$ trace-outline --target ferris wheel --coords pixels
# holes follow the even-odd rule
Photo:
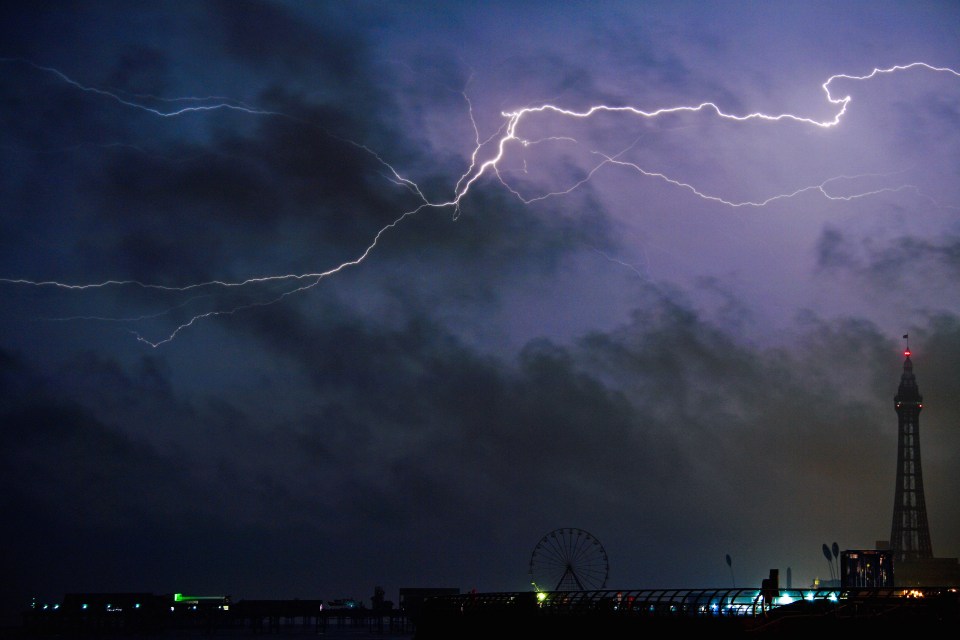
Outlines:
[[[531,582],[537,590],[570,591],[580,591],[599,590],[605,587],[609,572],[608,557],[601,543],[590,533],[577,528],[559,528],[544,535],[536,545],[531,555],[529,572]]]

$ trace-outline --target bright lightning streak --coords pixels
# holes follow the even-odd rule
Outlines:
[[[713,111],[719,118],[743,122],[751,120],[762,120],[772,122],[788,120],[824,128],[829,128],[838,126],[852,99],[849,95],[842,98],[834,98],[829,88],[835,79],[844,79],[858,81],[867,80],[881,74],[885,74],[917,68],[923,68],[930,71],[948,73],[960,78],[960,72],[944,67],[936,67],[920,62],[904,65],[899,65],[884,69],[875,69],[865,76],[855,76],[844,74],[833,75],[821,85],[829,103],[840,107],[832,119],[821,121],[788,113],[773,115],[756,112],[744,115],[726,113],[715,103],[705,102],[695,106],[680,106],[663,108],[652,111],[646,111],[630,106],[595,105],[584,111],[573,111],[549,104],[521,109],[511,112],[503,112],[502,115],[515,125],[520,119],[528,114],[548,111],[574,118],[588,118],[600,112],[626,113],[650,119],[665,115],[685,112],[692,113],[703,111]],[[515,126],[510,128],[512,134]]]
[[[616,113],[650,119],[672,114],[708,112],[721,119],[739,122],[754,121],[774,122],[787,121],[827,129],[839,126],[852,99],[850,95],[835,98],[830,88],[835,80],[866,81],[885,74],[918,69],[960,77],[960,73],[953,69],[915,62],[910,64],[874,69],[866,75],[835,74],[820,85],[828,103],[837,107],[832,119],[819,120],[790,113],[770,114],[755,112],[741,115],[725,112],[714,102],[660,108],[649,111],[630,106],[595,105],[581,111],[575,111],[552,104],[544,104],[500,113],[505,120],[492,135],[482,140],[473,113],[473,104],[464,94],[474,132],[474,145],[468,167],[455,183],[452,199],[442,202],[431,202],[414,181],[404,177],[375,151],[357,142],[332,136],[369,154],[388,171],[387,180],[410,191],[417,196],[421,204],[403,213],[379,230],[365,249],[355,258],[322,272],[263,276],[234,282],[216,280],[179,286],[166,286],[130,280],[111,280],[88,284],[70,284],[54,281],[34,281],[27,279],[0,278],[2,283],[80,291],[120,286],[131,286],[167,292],[186,292],[203,288],[239,288],[255,284],[293,281],[293,287],[268,299],[195,315],[177,327],[163,339],[152,341],[133,331],[137,340],[155,348],[172,341],[183,331],[204,319],[237,313],[246,309],[271,305],[297,293],[311,289],[325,279],[364,262],[377,246],[383,235],[400,225],[404,220],[428,208],[440,209],[453,208],[455,220],[459,214],[461,202],[482,177],[490,173],[518,199],[527,204],[553,197],[569,194],[588,182],[601,168],[612,165],[631,169],[646,177],[654,178],[690,192],[702,199],[731,207],[762,207],[779,200],[793,198],[808,192],[818,192],[828,200],[847,201],[885,193],[912,190],[924,198],[914,186],[889,187],[843,196],[830,194],[827,185],[864,176],[836,176],[819,183],[754,201],[733,201],[702,192],[693,185],[658,172],[648,170],[620,158],[632,145],[612,156],[596,151],[590,152],[601,158],[582,179],[565,189],[527,198],[508,185],[500,173],[500,164],[513,142],[524,148],[549,140],[578,143],[573,137],[558,136],[529,141],[517,132],[526,117],[538,114],[551,114],[572,119],[588,119],[599,113]],[[18,58],[0,58],[0,63],[19,63],[51,75],[80,91],[110,99],[122,105],[164,118],[172,118],[191,113],[231,110],[257,116],[283,117],[314,126],[310,123],[284,113],[252,107],[242,102],[216,97],[161,98],[148,95],[127,96],[123,92],[84,85],[56,69]],[[167,104],[200,103],[168,110],[164,110],[142,103],[141,98]],[[492,146],[494,151],[487,159],[480,160],[484,150]]]
[[[276,276],[250,279],[242,283],[216,283],[222,286],[242,286],[249,283],[282,280],[307,280],[307,283],[280,294],[270,300],[242,305],[226,310],[212,311],[196,315],[186,322],[178,326],[165,338],[158,341],[152,341],[145,338],[136,332],[132,332],[137,340],[155,348],[172,341],[182,331],[190,327],[198,321],[207,318],[226,315],[232,315],[243,310],[272,305],[294,294],[308,290],[318,285],[321,281],[350,267],[358,265],[364,261],[377,245],[383,235],[401,223],[404,219],[417,213],[426,207],[448,207],[452,203],[445,203],[441,205],[425,204],[405,213],[389,224],[380,229],[362,254],[353,260],[345,262],[333,268],[323,272],[311,274]]]

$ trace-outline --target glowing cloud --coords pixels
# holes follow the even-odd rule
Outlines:
[[[830,185],[864,176],[839,176],[753,201],[734,201],[709,194],[691,184],[622,159],[630,144],[618,154],[610,155],[595,151],[590,152],[597,160],[583,178],[567,187],[532,197],[524,197],[500,174],[500,165],[514,146],[524,148],[550,140],[579,144],[573,136],[558,136],[542,139],[527,139],[522,133],[524,123],[533,115],[552,116],[562,120],[588,120],[597,114],[608,113],[651,120],[677,113],[708,113],[719,119],[742,123],[756,121],[773,124],[786,121],[824,129],[838,127],[846,114],[852,97],[834,97],[830,87],[836,80],[867,81],[880,75],[911,71],[927,71],[960,78],[956,70],[920,62],[877,69],[865,75],[835,74],[820,85],[828,103],[836,108],[833,116],[822,121],[792,113],[769,114],[758,112],[743,114],[726,113],[713,102],[645,110],[633,106],[595,105],[581,111],[570,110],[552,103],[501,112],[503,121],[495,133],[483,139],[474,120],[471,100],[464,94],[475,136],[468,168],[458,177],[448,201],[429,201],[415,182],[407,178],[367,146],[348,140],[344,141],[367,153],[389,171],[387,180],[409,190],[421,201],[416,207],[400,213],[388,224],[379,229],[364,249],[356,257],[325,270],[315,272],[266,275],[233,282],[217,280],[174,286],[167,286],[131,280],[113,279],[95,283],[75,284],[51,280],[41,281],[24,278],[0,278],[0,282],[12,285],[56,288],[79,291],[128,286],[165,292],[196,292],[199,299],[202,290],[238,289],[258,284],[278,283],[288,287],[261,300],[196,314],[159,339],[151,340],[132,330],[137,340],[154,348],[174,340],[180,333],[204,319],[237,313],[245,309],[272,305],[292,295],[311,289],[327,278],[366,261],[386,233],[425,209],[450,209],[456,219],[462,202],[482,177],[491,176],[522,202],[529,203],[571,193],[592,179],[597,172],[608,166],[626,167],[646,178],[653,178],[687,191],[704,200],[729,207],[763,207],[775,201],[792,198],[807,193],[817,193],[829,200],[849,201],[888,192],[911,191],[926,198],[912,185],[890,186],[842,196],[830,192]],[[279,117],[313,125],[285,113],[256,108],[241,102],[220,97],[197,97],[163,98],[147,95],[131,95],[124,92],[85,85],[57,69],[18,58],[0,58],[0,63],[22,65],[49,75],[79,91],[111,100],[124,107],[139,110],[160,118],[173,118],[200,112],[233,111],[259,117]],[[84,316],[95,320],[134,322],[151,316],[121,319]]]

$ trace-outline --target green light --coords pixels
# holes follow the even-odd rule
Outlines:
[[[195,603],[199,601],[220,601],[224,599],[224,596],[186,596],[181,593],[175,593],[173,596],[174,602],[186,602]]]

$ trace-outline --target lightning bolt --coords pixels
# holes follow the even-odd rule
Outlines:
[[[171,118],[194,112],[204,112],[222,110],[232,110],[254,115],[267,115],[291,117],[284,113],[253,108],[239,101],[215,97],[156,98],[147,94],[134,94],[124,98],[125,92],[94,87],[85,85],[75,80],[59,70],[48,66],[43,66],[22,58],[0,58],[0,63],[18,63],[27,65],[37,70],[51,75],[82,92],[89,93],[108,98],[124,106],[143,111],[164,118]],[[136,98],[152,100],[169,104],[185,103],[188,105],[166,111],[135,100]],[[201,103],[192,106],[188,103]]]
[[[483,137],[475,120],[471,99],[463,92],[474,134],[473,147],[467,167],[453,186],[451,197],[444,201],[430,201],[415,182],[405,177],[376,152],[365,145],[322,131],[326,134],[365,152],[384,168],[387,180],[415,195],[419,202],[417,206],[401,213],[378,231],[358,256],[326,270],[309,273],[260,276],[238,281],[215,280],[178,286],[161,285],[131,280],[107,280],[97,283],[73,284],[50,280],[40,281],[23,278],[0,278],[0,282],[13,285],[83,291],[119,287],[133,287],[164,292],[197,294],[178,306],[163,312],[131,318],[106,318],[91,316],[76,316],[59,320],[91,319],[103,321],[134,322],[162,315],[198,299],[214,295],[202,291],[239,289],[255,285],[273,284],[285,287],[282,291],[254,301],[196,314],[161,339],[150,340],[136,331],[130,331],[138,341],[155,348],[173,341],[179,334],[203,320],[218,316],[232,315],[251,308],[273,305],[293,295],[312,289],[326,279],[366,261],[384,236],[410,218],[427,209],[451,210],[455,221],[460,214],[460,204],[482,177],[491,176],[521,202],[527,204],[572,193],[591,180],[598,171],[609,166],[618,166],[689,192],[704,200],[729,207],[764,207],[776,201],[794,198],[806,193],[818,193],[828,200],[847,201],[893,192],[910,191],[934,201],[911,185],[888,187],[846,195],[838,195],[829,189],[839,183],[869,176],[888,177],[893,174],[843,175],[754,201],[735,201],[704,192],[694,185],[623,159],[623,155],[635,145],[636,141],[612,155],[590,150],[595,161],[583,177],[566,188],[528,197],[509,184],[500,171],[500,165],[514,145],[523,149],[549,141],[579,144],[575,137],[553,136],[536,139],[526,138],[518,132],[526,120],[537,115],[552,115],[563,119],[588,120],[597,114],[612,113],[649,120],[680,113],[708,113],[719,119],[742,123],[753,121],[772,123],[786,121],[828,130],[840,125],[852,100],[851,96],[835,97],[830,87],[838,80],[867,81],[878,76],[913,70],[922,70],[960,77],[959,71],[922,62],[908,64],[874,69],[866,75],[835,74],[820,85],[828,104],[834,107],[833,117],[821,120],[789,113],[769,114],[758,112],[739,114],[726,112],[713,102],[657,108],[649,111],[632,106],[594,105],[579,111],[548,103],[501,112],[503,120],[491,136]],[[315,124],[282,112],[258,108],[237,100],[217,96],[165,98],[147,94],[134,94],[86,85],[53,68],[20,58],[0,58],[0,63],[26,65],[76,89],[161,118],[173,118],[199,112],[234,111],[261,117],[281,117],[318,128]]]

